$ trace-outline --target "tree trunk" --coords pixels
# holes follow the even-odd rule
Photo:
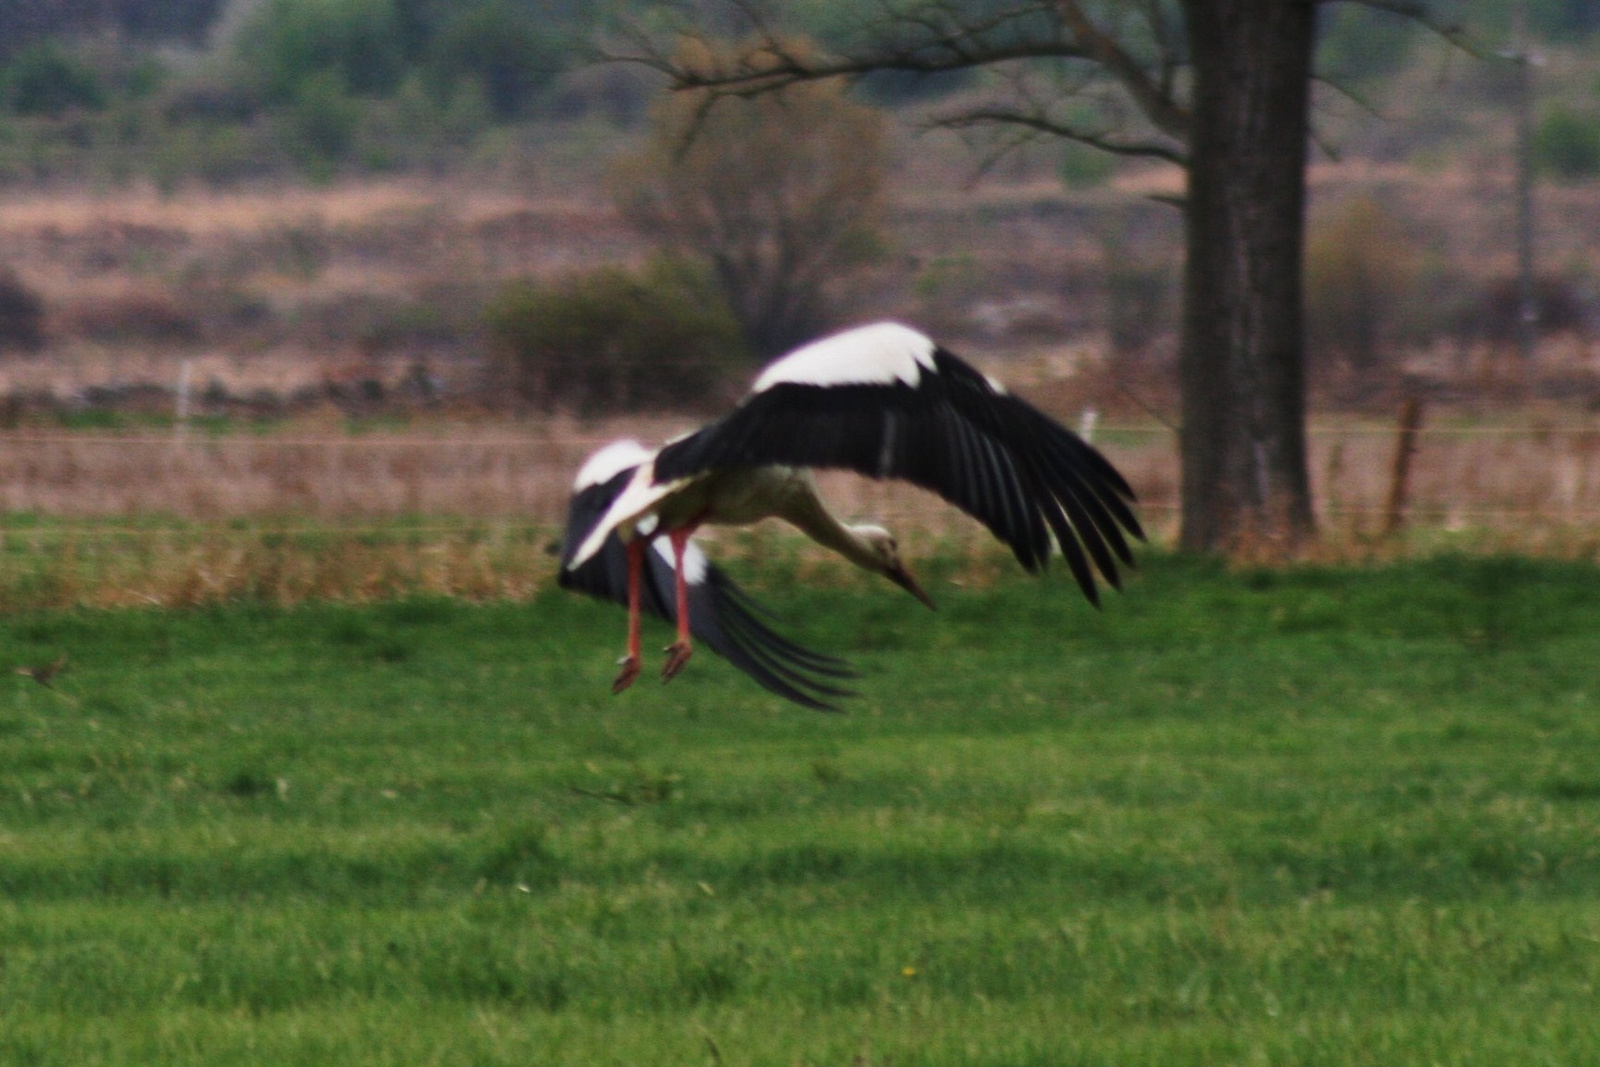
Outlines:
[[[1188,549],[1289,552],[1313,533],[1305,428],[1306,409],[1301,278],[1309,101],[1315,12],[1312,0],[1184,0],[1194,79],[1187,195],[1185,209],[1187,256],[1179,361],[1183,397],[1181,545]]]

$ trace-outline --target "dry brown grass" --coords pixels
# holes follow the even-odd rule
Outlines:
[[[138,227],[207,236],[225,233],[251,233],[283,224],[285,220],[313,220],[329,226],[359,226],[414,212],[447,209],[468,224],[478,224],[526,208],[526,198],[510,191],[466,183],[443,190],[440,183],[416,180],[375,180],[356,183],[312,186],[278,186],[234,191],[191,189],[178,196],[164,194],[149,186],[132,186],[109,191],[71,188],[12,192],[0,199],[0,231],[34,231],[64,235],[90,232],[107,226]]]
[[[0,610],[86,605],[186,607],[239,599],[289,604],[310,599],[378,600],[405,595],[440,595],[478,600],[527,598],[552,578],[555,564],[548,529],[512,522],[381,525],[318,525],[286,521],[268,524],[143,525],[138,527],[48,526],[0,530],[0,544],[11,567],[0,580]]]
[[[572,473],[591,449],[623,433],[655,442],[685,427],[687,420],[616,420],[591,425],[555,418],[535,423],[435,425],[361,435],[313,425],[268,435],[0,433],[0,551],[9,562],[0,583],[0,604],[12,607],[81,603],[186,605],[244,597],[287,602],[316,597],[373,598],[414,592],[479,598],[526,597],[550,582]],[[1600,421],[1568,420],[1424,424],[1412,466],[1401,532],[1384,534],[1396,428],[1382,420],[1317,420],[1312,429],[1314,483],[1323,536],[1305,555],[1318,560],[1363,560],[1434,551],[1520,551],[1600,559]],[[826,474],[823,492],[843,515],[883,522],[898,532],[913,559],[937,554],[953,560],[959,581],[987,585],[1010,568],[985,530],[944,503],[908,486]],[[1157,545],[1173,543],[1177,516],[1176,444],[1171,430],[1152,422],[1098,425],[1095,440],[1136,486],[1142,515]],[[835,573],[784,529],[711,533],[714,554],[752,562],[772,551],[794,554],[803,573]]]

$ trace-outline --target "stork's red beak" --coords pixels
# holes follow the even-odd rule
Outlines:
[[[893,568],[889,569],[884,572],[889,579],[910,593],[931,610],[936,610],[936,606],[932,599],[922,588],[916,580],[903,565],[898,565]]]

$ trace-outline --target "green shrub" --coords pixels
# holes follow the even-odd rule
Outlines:
[[[1541,172],[1563,180],[1579,180],[1600,175],[1600,116],[1578,112],[1558,104],[1546,112],[1535,130],[1533,147],[1536,164]]]
[[[331,74],[342,89],[356,95],[379,96],[392,92],[402,80],[404,69],[401,29],[392,0],[268,0],[241,31],[235,47],[246,68],[253,71],[268,99],[282,103],[300,98],[308,80]]]
[[[506,120],[523,117],[560,68],[562,44],[557,33],[529,9],[505,0],[486,0],[453,13],[430,43],[428,61],[430,76],[441,99],[447,99],[455,87],[463,81],[476,82],[497,119]]]
[[[315,172],[323,166],[347,158],[354,144],[362,115],[359,103],[346,92],[338,76],[330,71],[323,71],[308,76],[301,85],[299,95],[287,113],[292,150],[300,162]]]
[[[549,282],[518,282],[507,285],[485,314],[497,354],[495,388],[543,410],[569,408],[587,416],[624,410],[696,408],[719,396],[728,371],[745,363],[746,353],[739,325],[705,274],[677,261],[661,259],[636,272],[615,266],[574,274]]]
[[[962,251],[954,254],[937,256],[928,261],[913,279],[912,291],[917,301],[916,321],[935,333],[953,334],[964,327],[973,304],[988,294],[989,280],[977,258],[969,252]]]
[[[54,41],[47,40],[19,51],[3,71],[3,96],[6,108],[17,115],[55,117],[71,110],[99,110],[107,105],[107,93],[100,79],[89,65],[69,53]]]
[[[1078,190],[1096,188],[1109,182],[1116,172],[1117,160],[1112,153],[1073,142],[1062,145],[1058,171],[1060,178],[1069,189]]]
[[[1304,277],[1308,340],[1313,357],[1340,357],[1356,368],[1371,368],[1379,362],[1381,346],[1392,339],[1395,325],[1415,284],[1418,271],[1416,253],[1394,217],[1372,198],[1360,197],[1313,217],[1308,233]]]
[[[223,186],[268,175],[276,164],[276,157],[266,130],[242,125],[195,125],[172,130],[162,139],[150,161],[158,182],[168,189],[176,189],[185,176],[194,176],[212,185]]]

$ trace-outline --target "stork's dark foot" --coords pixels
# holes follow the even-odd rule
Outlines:
[[[613,683],[611,690],[613,694],[619,693],[631,686],[641,672],[641,665],[638,657],[630,655],[620,660],[621,670]]]
[[[692,646],[686,642],[677,642],[666,648],[667,658],[662,669],[662,681],[669,681],[679,673],[691,658],[693,651]]]

